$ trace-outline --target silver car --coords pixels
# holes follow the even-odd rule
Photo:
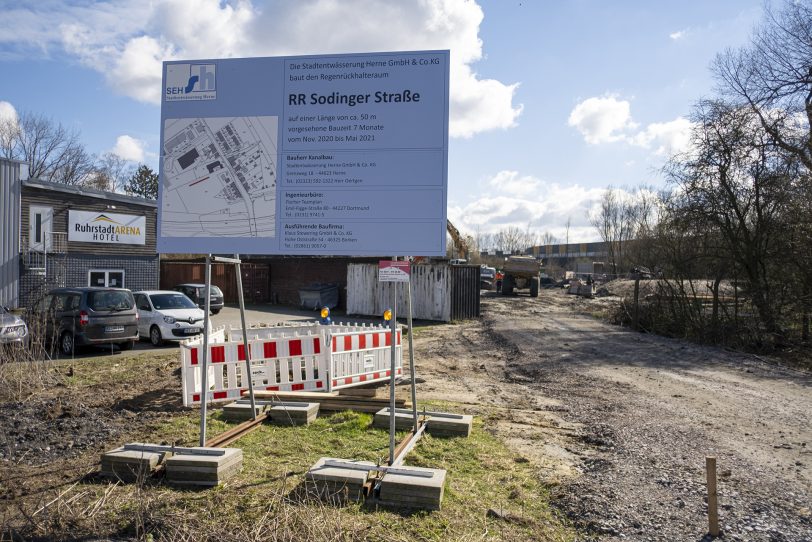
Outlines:
[[[167,341],[178,341],[203,333],[204,311],[184,294],[176,291],[141,291],[133,294],[135,299],[139,317],[138,331],[140,337],[148,338],[153,345],[158,346]]]
[[[0,344],[18,344],[23,345],[27,343],[28,339],[28,329],[26,323],[18,316],[12,313],[5,307],[0,306]]]

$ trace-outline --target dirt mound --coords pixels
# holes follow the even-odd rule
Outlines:
[[[122,427],[112,420],[108,409],[90,407],[69,398],[33,399],[26,402],[8,403],[0,404],[0,459],[31,464],[42,464],[54,458],[76,457],[86,450],[97,447],[120,433]]]
[[[606,289],[609,295],[623,297],[632,298],[634,294],[634,280],[624,279],[617,279],[606,283],[601,287]],[[670,291],[670,289],[664,280],[660,279],[651,279],[649,280],[640,280],[639,286],[640,290],[640,297],[645,299],[645,296]],[[697,296],[708,296],[712,295],[712,281],[697,279],[690,282],[685,281],[681,287],[687,292]],[[731,296],[735,295],[735,287],[728,281],[721,281],[719,288],[719,294],[723,296]],[[679,288],[679,285],[674,281],[669,282],[673,288]]]

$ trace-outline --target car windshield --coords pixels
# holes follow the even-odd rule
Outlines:
[[[131,294],[126,291],[118,291],[113,290],[109,291],[93,291],[88,294],[88,305],[93,311],[114,310],[127,310],[133,308],[133,299]]]
[[[211,285],[211,289],[210,294],[212,296],[222,296],[222,292],[216,285]],[[205,287],[197,288],[196,293],[198,297],[203,297],[205,293]]]
[[[190,300],[186,295],[179,293],[167,293],[163,294],[153,294],[149,296],[153,306],[157,310],[178,309],[193,308],[197,308],[197,305]]]

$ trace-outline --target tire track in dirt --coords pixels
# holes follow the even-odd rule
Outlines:
[[[558,494],[558,505],[587,533],[584,540],[701,540],[706,530],[704,455],[719,456],[721,519],[728,540],[757,541],[812,541],[810,467],[812,393],[809,376],[756,361],[751,357],[663,338],[627,332],[578,313],[588,301],[547,290],[537,301],[529,298],[489,298],[483,301],[484,328],[496,335],[494,340],[516,348],[515,363],[507,363],[507,380],[522,378],[535,393],[559,402],[568,421],[581,424],[580,449],[572,457],[582,458],[583,476],[571,478]]]

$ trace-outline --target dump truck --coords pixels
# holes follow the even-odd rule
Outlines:
[[[511,256],[506,259],[503,269],[504,276],[501,285],[501,295],[510,295],[514,293],[514,289],[529,289],[530,297],[538,297],[540,278],[540,266],[538,261],[532,256]]]

